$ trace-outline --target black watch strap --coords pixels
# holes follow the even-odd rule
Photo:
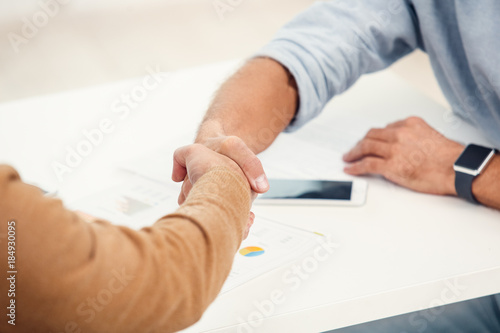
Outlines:
[[[472,192],[472,183],[475,178],[475,176],[461,172],[457,171],[455,173],[455,186],[457,193],[459,197],[463,198],[472,203],[478,203]]]

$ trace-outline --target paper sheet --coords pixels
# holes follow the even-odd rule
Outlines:
[[[349,179],[349,176],[343,173],[344,164],[342,160],[342,156],[339,152],[319,147],[306,142],[290,134],[281,134],[269,149],[259,155],[265,171],[268,178],[287,178],[310,179]]]
[[[312,253],[316,247],[320,246],[320,241],[327,237],[314,232],[291,227],[284,224],[267,219],[263,217],[257,216],[247,239],[243,241],[235,257],[230,275],[223,286],[221,293],[224,293],[274,269],[290,264]]]
[[[172,181],[171,177],[173,166],[173,155],[175,151],[180,146],[166,145],[154,151],[148,152],[138,157],[127,160],[120,163],[119,168],[154,181],[159,182],[178,192],[179,193],[181,187],[181,183],[176,183]]]
[[[177,192],[162,184],[136,176],[127,183],[117,186],[108,189],[90,196],[75,201],[69,204],[69,208],[80,212],[91,217],[104,219],[116,224],[123,225],[135,229],[139,229],[146,226],[150,226],[160,218],[174,211],[177,207]]]

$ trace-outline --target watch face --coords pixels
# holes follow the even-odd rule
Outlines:
[[[460,156],[455,163],[455,165],[461,167],[472,170],[478,170],[481,166],[487,157],[492,153],[492,149],[472,144],[467,146],[467,147]]]

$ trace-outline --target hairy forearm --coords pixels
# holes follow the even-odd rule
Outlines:
[[[196,142],[203,143],[208,139],[221,136],[239,136],[255,154],[266,149],[291,121],[298,106],[298,91],[292,75],[280,63],[268,58],[255,58],[246,63],[240,70],[231,77],[221,86],[207,112],[197,135]]]
[[[472,190],[474,195],[479,202],[487,206],[500,210],[500,156],[498,153],[490,163],[482,174],[477,177],[474,181],[472,186]]]

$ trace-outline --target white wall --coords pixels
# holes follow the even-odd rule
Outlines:
[[[33,20],[41,9],[38,1],[1,2],[0,13],[8,17],[1,20],[0,29],[0,51],[0,101],[70,89],[144,74],[144,68],[148,65],[159,65],[164,71],[229,59],[249,56],[269,39],[279,27],[312,2],[311,0],[245,0],[221,20],[213,6],[212,0],[166,0],[126,1],[69,0],[67,4],[60,6],[60,10],[25,44],[19,44],[17,54],[6,36],[11,32],[22,36],[23,19]]]
[[[21,1],[0,1],[0,95],[0,102],[37,95],[57,92],[137,76],[144,75],[146,65],[158,66],[163,70],[171,70],[230,59],[248,57],[271,38],[277,29],[302,10],[309,6],[314,0],[241,0],[235,8],[221,17],[213,7],[213,0],[23,0]],[[406,66],[399,65],[399,72],[418,83],[424,79],[420,86],[440,98],[436,85],[432,78],[426,57],[418,54],[404,62],[412,62]],[[22,30],[27,20],[33,23],[36,19],[41,20],[40,28],[23,42],[13,43],[8,40],[15,34],[24,38]],[[50,4],[56,13],[50,17],[42,10],[40,2]],[[238,3],[238,1],[216,0],[228,3]],[[56,8],[57,1],[63,3]]]

